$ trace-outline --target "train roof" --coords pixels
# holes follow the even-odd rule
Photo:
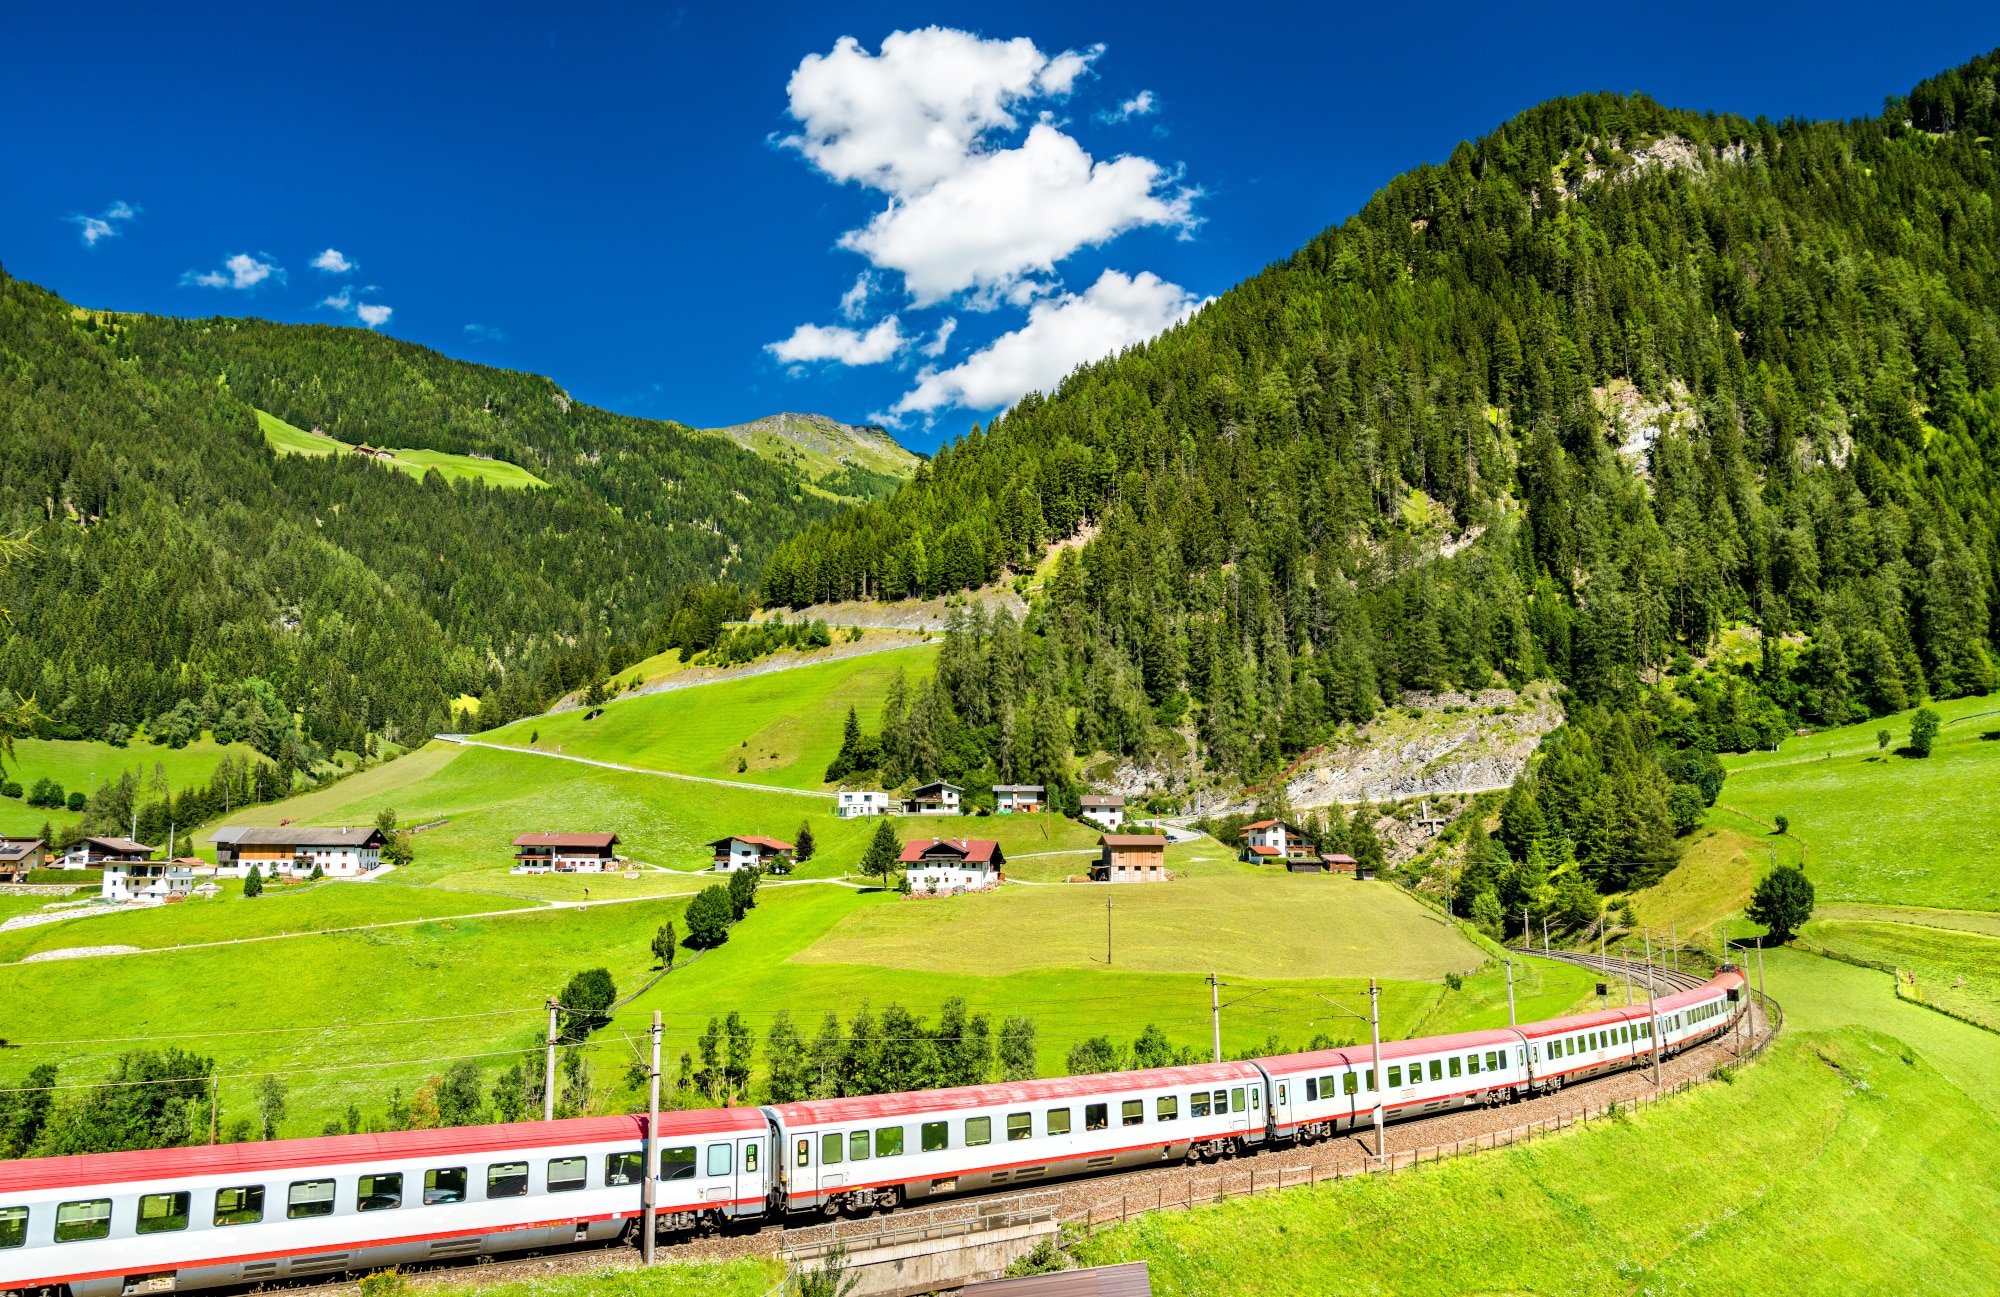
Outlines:
[[[812,1126],[899,1117],[948,1109],[991,1107],[1124,1093],[1130,1091],[1261,1079],[1257,1068],[1248,1062],[1226,1062],[942,1089],[834,1099],[775,1105],[770,1108],[789,1126]]]
[[[1621,1006],[1522,1025],[1521,1030],[1526,1037],[1537,1039],[1622,1022],[1646,1020],[1654,1010],[1642,1003],[1629,1006]],[[1707,983],[1695,988],[1660,997],[1656,1003],[1658,1013],[1665,1015],[1711,998],[1745,982],[1740,974],[1732,971],[1719,973]]]
[[[1481,1049],[1493,1046],[1511,1046],[1519,1043],[1519,1037],[1509,1029],[1490,1029],[1449,1035],[1381,1042],[1380,1056],[1384,1061],[1468,1049]],[[1274,1073],[1295,1074],[1347,1066],[1369,1066],[1374,1055],[1372,1045],[1354,1045],[1325,1050],[1262,1058],[1257,1061]]]
[[[75,1155],[0,1162],[0,1193],[72,1185],[91,1185],[236,1174],[251,1175],[305,1166],[331,1166],[375,1161],[457,1156],[643,1139],[646,1123],[643,1115],[598,1117],[201,1146],[142,1151]],[[765,1119],[756,1107],[666,1112],[660,1114],[660,1139],[765,1130]]]

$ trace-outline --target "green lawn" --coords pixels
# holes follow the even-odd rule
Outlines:
[[[122,748],[98,741],[73,741],[24,738],[15,740],[16,760],[7,764],[6,779],[22,783],[24,792],[39,778],[53,778],[67,790],[89,792],[95,784],[118,778],[126,770],[137,769],[143,782],[153,779],[157,766],[174,788],[207,781],[224,755],[257,758],[252,750],[241,743],[223,748],[206,736],[179,749],[138,741]],[[58,829],[81,818],[80,814],[29,807],[24,799],[0,799],[0,834],[37,834],[46,821]]]
[[[1991,864],[2000,853],[2000,818],[1992,814],[1994,791],[2000,788],[2000,712],[1991,698],[1965,698],[1933,705],[1946,722],[1930,759],[1918,759],[1896,754],[1908,735],[1910,713],[1784,741],[1781,751],[1725,757],[1729,773],[1718,803],[1770,824],[1780,812],[1788,816],[1791,834],[1804,844],[1806,866],[1821,900],[2000,911],[2000,872]],[[1878,751],[1874,735],[1885,728],[1894,736],[1887,752]]]
[[[436,467],[445,478],[481,481],[497,487],[517,488],[544,487],[546,483],[524,468],[508,462],[422,449],[394,449],[392,462],[395,467],[421,480],[428,468]],[[268,444],[280,454],[326,455],[350,451],[353,446],[326,435],[298,428],[262,410],[257,410],[257,417]]]
[[[900,669],[912,685],[935,668],[935,648],[921,643],[905,651],[871,654],[674,691],[619,699],[606,705],[594,721],[583,710],[527,719],[478,736],[483,741],[535,747],[653,769],[783,787],[818,789],[826,786],[821,776],[839,750],[847,709],[854,706],[865,729],[875,730],[891,677]]]
[[[1887,1035],[1851,1028],[1835,1032],[1787,1035],[1764,1062],[1677,1101],[1543,1142],[1412,1172],[1156,1215],[1097,1237],[1080,1250],[1091,1264],[1146,1259],[1156,1294],[1397,1293],[1989,1292],[2000,1265],[2000,1127],[1928,1060]]]
[[[1842,957],[1914,975],[1915,983],[1904,982],[1900,993],[1925,1003],[1937,1005],[2000,1032],[2000,936],[1908,923],[1818,917],[1801,932],[1802,941]]]
[[[770,1297],[786,1274],[782,1263],[764,1258],[747,1257],[726,1261],[666,1261],[650,1269],[608,1267],[595,1271],[486,1282],[453,1271],[425,1277],[416,1291],[426,1297]]]

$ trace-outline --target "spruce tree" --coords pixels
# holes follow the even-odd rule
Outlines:
[[[873,835],[860,863],[860,872],[866,876],[878,876],[886,888],[891,873],[895,870],[899,862],[902,846],[888,818],[879,818]]]

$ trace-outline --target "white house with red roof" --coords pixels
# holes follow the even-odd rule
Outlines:
[[[745,835],[721,838],[711,843],[714,871],[733,872],[754,868],[768,872],[788,870],[795,858],[795,844],[764,836]]]
[[[1295,825],[1276,819],[1265,819],[1246,825],[1243,830],[1245,847],[1242,859],[1255,863],[1283,864],[1291,860],[1316,859],[1313,849],[1302,830]]]
[[[615,868],[617,862],[616,847],[621,839],[614,833],[558,833],[546,831],[538,833],[525,833],[512,840],[517,852],[514,872],[525,873],[560,872],[603,872]]]
[[[953,839],[912,840],[905,844],[899,858],[913,895],[937,895],[992,889],[1004,881],[1004,854],[997,842],[989,840]]]

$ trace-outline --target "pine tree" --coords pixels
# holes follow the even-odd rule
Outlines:
[[[797,833],[795,843],[795,852],[797,863],[802,864],[810,861],[816,849],[815,841],[809,821],[802,821]]]
[[[863,875],[879,877],[886,888],[889,877],[898,865],[902,847],[896,833],[889,820],[885,817],[878,820],[874,833],[860,863],[860,870]]]

